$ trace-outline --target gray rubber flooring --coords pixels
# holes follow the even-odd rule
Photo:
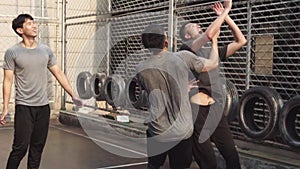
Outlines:
[[[92,139],[86,135],[82,129],[75,127],[62,125],[56,120],[52,120],[50,126],[49,130],[48,139],[44,151],[40,168],[43,169],[85,169],[118,168],[139,169],[146,168],[147,160],[146,158],[128,158],[116,155],[111,153],[106,150],[102,149],[97,143],[103,141],[99,139]],[[0,169],[4,169],[6,165],[6,162],[10,152],[13,138],[13,124],[9,124],[4,126],[0,127]],[[19,169],[26,169],[27,154],[22,161]],[[102,142],[109,143],[107,146],[119,147],[112,141],[110,142],[106,140]],[[163,168],[169,168],[167,162]],[[136,151],[132,151],[133,153]]]

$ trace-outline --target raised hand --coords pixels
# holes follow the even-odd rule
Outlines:
[[[215,3],[212,7],[212,8],[214,11],[218,16],[221,15],[224,10],[224,8],[221,2],[219,2]]]

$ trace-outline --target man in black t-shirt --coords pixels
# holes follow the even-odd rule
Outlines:
[[[194,125],[194,130],[192,138],[193,142],[193,155],[195,160],[201,169],[217,169],[217,162],[211,142],[212,140],[225,160],[227,169],[240,169],[239,157],[227,122],[226,118],[223,114],[224,96],[224,92],[221,87],[225,80],[220,77],[219,67],[207,72],[197,73],[193,73],[199,81],[199,90],[210,96],[214,99],[215,103],[211,104],[201,105],[197,108],[197,112],[192,112],[197,115]],[[234,35],[235,41],[219,49],[219,57],[222,62],[224,60],[229,56],[236,52],[238,50],[246,43],[246,39],[238,27],[228,15],[230,3],[229,1],[225,1],[225,10],[220,2],[214,4],[213,9],[218,16],[218,18],[209,26],[205,32],[203,32],[200,26],[195,23],[186,23],[182,25],[180,32],[180,38],[184,41],[184,45],[179,50],[188,50],[197,54],[198,56],[206,58],[209,53],[209,47],[205,47],[205,39],[209,39],[215,32],[219,31],[221,25],[224,20],[228,25]],[[203,100],[203,95],[194,95],[191,100]]]

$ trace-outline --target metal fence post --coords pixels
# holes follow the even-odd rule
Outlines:
[[[251,77],[250,78],[251,72],[251,41],[251,25],[252,27],[251,21],[252,17],[251,19],[252,11],[251,0],[247,2],[247,42],[246,63],[246,73],[245,90],[249,89]]]
[[[67,73],[66,70],[66,0],[62,0],[62,14],[61,37],[61,56],[61,65],[62,69],[65,74]],[[64,110],[66,109],[65,103],[66,101],[66,93],[61,87],[61,109]]]
[[[169,3],[169,10],[168,25],[168,40],[169,44],[168,45],[169,51],[174,51],[173,40],[174,42],[174,3],[175,5],[174,1],[176,0],[170,0]]]

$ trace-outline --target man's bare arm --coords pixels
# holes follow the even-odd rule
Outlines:
[[[81,100],[81,99],[78,98],[73,91],[73,90],[69,81],[65,75],[58,66],[59,65],[55,65],[49,68],[49,69],[53,75],[54,75],[57,80],[69,95],[71,96],[74,103],[75,104],[78,106],[83,106],[83,104]]]
[[[206,59],[204,62],[204,69],[203,67],[202,72],[206,72],[214,69],[218,66],[219,62],[218,44],[217,38],[218,38],[220,32],[219,30],[212,39],[212,46],[211,51],[209,57],[209,59]]]
[[[214,22],[210,24],[206,31],[205,30],[204,35],[201,36],[194,40],[191,46],[191,48],[193,51],[197,51],[198,50],[206,43],[213,38],[218,31],[220,31],[220,28],[225,19],[226,15],[227,17],[229,12],[230,12],[232,5],[232,0],[225,0],[224,3],[225,8],[223,11],[217,18]]]
[[[234,37],[234,41],[229,44],[228,46],[226,55],[227,57],[233,54],[238,50],[244,45],[248,42],[247,41],[243,34],[239,28],[236,24],[231,18],[228,14],[225,18],[225,21],[228,25],[231,30]],[[218,16],[222,14],[224,10],[223,6],[219,1],[217,4],[216,2],[212,8]]]
[[[13,81],[14,73],[12,70],[8,70],[4,69],[4,73],[3,86],[3,109],[2,114],[0,120],[0,124],[4,125],[6,123],[5,118],[7,116],[8,112],[8,107],[11,94],[12,85]]]

